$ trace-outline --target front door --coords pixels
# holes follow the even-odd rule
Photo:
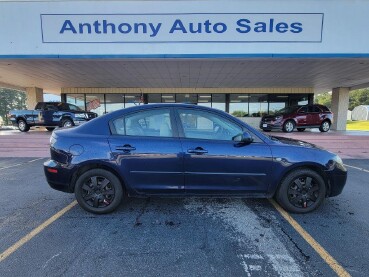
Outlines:
[[[217,194],[221,195],[230,194],[240,195],[241,192],[249,193],[259,193],[264,192],[268,189],[272,167],[272,157],[270,147],[254,135],[256,141],[248,145],[241,144],[232,140],[236,136],[243,133],[244,129],[235,122],[229,119],[215,113],[188,108],[178,109],[178,119],[181,128],[180,132],[182,137],[181,140],[184,153],[185,187],[186,193],[191,194]]]
[[[176,129],[172,127],[171,113],[170,109],[159,109],[154,109],[136,112],[117,119],[112,122],[115,130],[113,134],[109,139],[112,154],[120,169],[120,173],[124,178],[127,186],[139,193],[154,194],[165,194],[178,193],[184,189],[183,162],[181,154],[182,150],[180,141],[177,135]]]

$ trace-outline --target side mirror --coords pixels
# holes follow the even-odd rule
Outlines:
[[[233,141],[234,141],[244,144],[248,145],[248,144],[252,143],[254,139],[252,137],[249,132],[244,132],[241,134],[239,134],[233,137]]]

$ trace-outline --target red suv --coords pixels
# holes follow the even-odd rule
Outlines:
[[[278,111],[273,115],[266,115],[262,117],[260,124],[260,128],[264,131],[270,131],[273,129],[281,129],[285,132],[292,132],[296,128],[301,132],[308,128],[318,128],[322,132],[327,132],[330,128],[333,121],[333,114],[326,106],[314,104],[315,105],[294,106],[286,107]]]

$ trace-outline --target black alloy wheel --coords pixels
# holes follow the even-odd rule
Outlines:
[[[326,194],[326,188],[324,180],[318,173],[312,170],[308,169],[299,169],[292,172],[285,177],[280,185],[276,194],[276,198],[280,205],[287,210],[294,213],[307,213],[314,210],[320,206],[324,199]]]
[[[297,128],[298,131],[301,132],[305,131],[305,128]]]
[[[18,122],[18,129],[22,132],[26,132],[30,130],[30,126],[27,124],[25,120],[21,119],[19,119]]]
[[[123,194],[123,189],[120,180],[112,173],[106,170],[100,169],[93,169],[86,172],[79,177],[76,183],[75,188],[75,192],[76,198],[80,206],[87,211],[98,214],[103,214],[111,212],[117,208],[120,204],[122,200]]]

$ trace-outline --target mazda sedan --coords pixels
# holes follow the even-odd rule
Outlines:
[[[283,138],[266,136],[243,122],[222,111],[199,106],[182,104],[154,104],[128,108],[110,113],[77,127],[55,130],[51,137],[51,159],[44,163],[44,169],[47,180],[52,188],[65,192],[74,193],[80,206],[89,212],[101,214],[112,212],[128,197],[174,196],[221,197],[252,197],[275,198],[286,210],[297,213],[305,213],[316,209],[326,197],[336,196],[341,193],[346,182],[347,172],[340,158],[336,155],[305,142]]]

